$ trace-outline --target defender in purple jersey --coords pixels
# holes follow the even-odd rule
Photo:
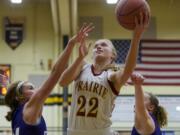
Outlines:
[[[67,65],[72,50],[77,42],[81,43],[86,37],[88,32],[90,32],[94,27],[91,25],[86,25],[81,28],[77,35],[76,35],[69,41],[67,46],[64,51],[58,59],[53,68],[49,76],[46,81],[42,84],[42,86],[37,89],[29,82],[25,81],[20,81],[13,83],[9,86],[7,94],[5,97],[5,101],[6,105],[10,108],[10,113],[9,111],[6,117],[7,121],[12,121],[12,126],[13,134],[16,135],[46,135],[47,133],[46,124],[43,117],[42,116],[43,105],[46,99],[54,87]]]
[[[133,73],[131,77],[132,82],[134,83],[135,91],[135,123],[131,133],[131,135],[161,135],[162,133],[160,129],[162,127],[166,125],[167,123],[167,114],[165,110],[162,106],[159,105],[159,102],[156,96],[151,93],[143,92],[142,84],[143,84],[144,79],[142,75],[137,73]]]
[[[43,116],[42,116],[38,119],[36,124],[30,124],[26,123],[23,119],[23,112],[22,114],[24,106],[25,105],[20,105],[16,110],[13,115],[12,124],[12,129],[14,134],[17,135],[47,135],[45,134],[47,130],[46,128],[46,124],[44,120]]]

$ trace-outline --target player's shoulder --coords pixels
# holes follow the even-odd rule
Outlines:
[[[82,70],[84,70],[88,68],[91,68],[92,64],[85,62],[84,61],[82,68]]]

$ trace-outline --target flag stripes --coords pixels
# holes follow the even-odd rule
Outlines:
[[[144,82],[144,85],[161,85],[180,86],[180,41],[172,41],[156,40],[152,41],[148,40],[150,41],[141,41],[140,46],[138,57],[138,63],[135,69],[135,71],[139,72],[140,73],[146,78]],[[126,48],[126,53],[118,53],[117,63],[121,64],[123,63],[121,62],[126,60],[124,59],[127,54],[130,44],[130,40],[115,40],[117,41],[113,43],[116,49],[122,49]]]

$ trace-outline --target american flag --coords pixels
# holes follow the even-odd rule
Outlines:
[[[144,40],[146,41],[141,41],[139,49],[137,64],[135,71],[139,72],[140,73],[146,78],[144,84],[145,85],[165,85],[180,86],[180,41],[155,40],[153,41],[151,40]],[[112,40],[113,43],[117,51],[118,55],[118,57],[116,61],[118,64],[122,64],[125,62],[125,58],[129,49],[130,45],[130,40]]]

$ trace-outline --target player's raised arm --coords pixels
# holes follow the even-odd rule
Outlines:
[[[70,42],[69,42],[67,46],[63,52],[61,54],[57,60],[54,66],[53,67],[51,72],[47,79],[39,89],[35,91],[35,92],[30,99],[26,104],[24,108],[23,115],[24,113],[24,119],[28,121],[29,122],[33,121],[32,122],[37,120],[37,119],[41,114],[41,109],[44,103],[44,102],[49,95],[50,93],[53,89],[60,77],[62,73],[65,69],[67,67],[67,63],[71,53],[74,46],[74,44]]]
[[[91,32],[94,28],[95,27],[91,24],[84,24],[80,30],[71,40],[72,40],[77,43],[79,42],[80,43],[79,50],[79,55],[73,63],[73,64],[68,67],[64,72],[61,77],[59,81],[59,84],[62,86],[66,86],[72,82],[72,81],[76,79],[80,72],[82,68],[85,63],[84,59],[85,57],[88,53],[89,47],[91,46],[87,46],[86,42],[85,42],[87,37],[90,31]]]
[[[133,33],[133,37],[131,41],[130,49],[129,49],[127,57],[126,56],[125,66],[123,70],[123,73],[122,71],[118,71],[113,74],[110,76],[110,80],[113,82],[116,89],[116,90],[120,90],[120,89],[126,82],[132,73],[136,65],[137,58],[139,47],[141,37],[144,31],[147,27],[148,23],[148,16],[143,16],[142,12],[140,15],[140,19],[138,20],[137,16],[135,19],[135,22],[136,26],[134,31]]]
[[[142,87],[144,79],[142,75],[137,73],[133,73],[131,76],[131,79],[134,85],[135,91],[135,116],[134,121],[135,119],[134,126],[132,131],[132,135],[141,134],[155,134],[159,135],[162,134],[160,128],[161,127],[167,124],[167,115],[164,108],[163,107],[159,105],[159,102],[156,96],[150,93],[144,92]]]

